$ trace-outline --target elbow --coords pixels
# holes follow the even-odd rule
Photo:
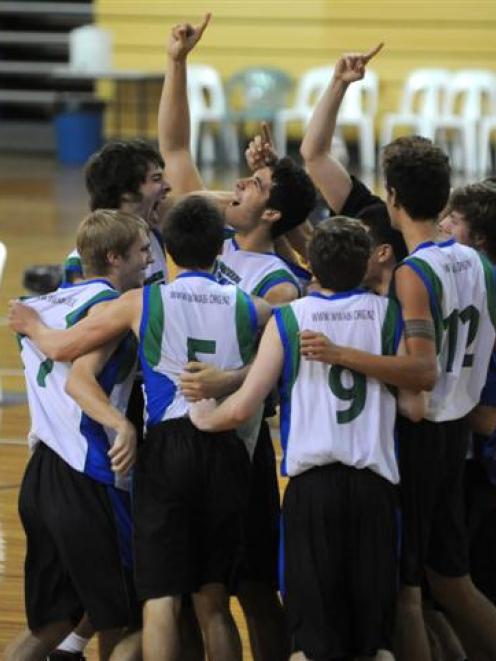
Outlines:
[[[300,155],[307,166],[316,158],[317,154],[315,149],[304,139],[301,144],[299,151]]]
[[[253,408],[245,403],[241,402],[236,404],[233,408],[232,412],[232,416],[233,426],[236,428],[244,424],[254,413]]]
[[[57,348],[50,352],[47,356],[53,360],[59,362],[71,362],[77,357],[77,353],[63,348]]]
[[[75,381],[73,375],[70,373],[65,384],[65,390],[66,394],[67,394],[74,399],[77,392],[76,390]]]
[[[437,365],[433,365],[428,367],[424,372],[422,376],[421,383],[419,387],[419,390],[430,392],[434,389],[438,378],[438,374]]]

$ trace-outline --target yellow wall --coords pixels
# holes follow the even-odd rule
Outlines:
[[[175,2],[160,0],[95,0],[97,22],[114,33],[115,67],[156,71],[164,68],[166,39],[171,26],[186,19],[197,22],[206,10],[213,12],[213,19],[196,51],[191,55],[191,61],[210,64],[218,68],[224,78],[245,66],[266,65],[280,67],[296,78],[306,68],[333,63],[343,51],[367,49],[380,41],[385,41],[386,47],[372,64],[380,78],[380,114],[396,108],[403,80],[410,69],[426,66],[439,66],[454,69],[462,67],[481,67],[496,70],[496,0],[400,0],[362,1],[346,0],[220,0]],[[154,119],[150,116],[150,132],[154,134]],[[158,101],[159,85],[153,91]]]

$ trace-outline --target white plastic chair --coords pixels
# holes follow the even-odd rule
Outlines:
[[[362,168],[369,170],[373,169],[375,164],[374,118],[377,108],[378,86],[377,76],[373,71],[367,70],[365,77],[360,81],[355,82],[349,86],[343,101],[337,120],[337,127],[352,126],[357,128],[359,133],[360,155]],[[293,106],[279,111],[275,125],[275,143],[278,153],[282,155],[286,153],[287,139],[287,123],[300,121],[305,127],[310,120],[315,107],[328,85],[333,75],[332,67],[323,66],[310,69],[303,73],[299,81]],[[342,141],[338,130],[335,140],[341,145]]]
[[[382,148],[393,140],[395,128],[400,127],[408,127],[409,131],[428,138],[433,139],[435,133],[433,120],[439,116],[444,108],[445,97],[451,76],[450,72],[444,69],[418,69],[411,72],[405,82],[398,112],[386,114],[383,120],[380,142]]]
[[[301,122],[305,128],[309,122],[316,104],[324,92],[332,77],[332,67],[323,66],[310,69],[304,72],[299,79],[296,91],[294,105],[289,108],[284,108],[277,113],[277,120],[274,126],[274,141],[277,153],[282,156],[286,154],[287,146],[287,124],[291,122]]]
[[[358,130],[360,162],[363,170],[372,171],[375,167],[375,143],[374,124],[378,101],[378,78],[376,72],[367,69],[364,78],[349,85],[340,108],[337,120],[337,126],[341,128],[351,126]]]
[[[496,114],[496,77],[491,71],[474,69],[464,69],[454,73],[448,85],[444,110],[443,114],[433,119],[432,123],[435,133],[442,132],[441,138],[445,143],[445,147],[451,146],[453,165],[459,169],[463,169],[468,173],[474,174],[479,167],[478,150],[478,129],[484,115]],[[446,140],[445,133],[446,129],[454,133],[455,140]]]
[[[227,104],[224,89],[220,75],[213,67],[206,65],[189,65],[187,74],[190,115],[190,123],[191,149],[195,159],[201,155],[204,162],[212,163],[215,159],[215,145],[214,134],[211,129],[212,124],[218,124],[223,144],[230,162],[238,162],[237,143],[232,125],[226,122],[227,114]]]
[[[492,169],[491,156],[491,134],[496,131],[496,115],[485,117],[481,120],[480,126],[479,139],[479,171],[483,174]]]

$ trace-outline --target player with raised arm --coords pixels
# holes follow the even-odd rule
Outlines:
[[[451,241],[437,244],[437,217],[446,204],[449,192],[449,167],[446,155],[425,138],[398,138],[385,148],[383,158],[388,210],[393,225],[402,232],[410,253],[395,272],[394,287],[405,318],[407,357],[382,358],[330,343],[314,334],[302,334],[302,351],[308,356],[353,369],[395,385],[432,390],[426,419],[414,426],[403,420],[399,427],[399,449],[402,502],[404,517],[402,559],[402,587],[397,631],[399,656],[412,654],[415,659],[430,659],[421,612],[420,583],[426,572],[435,599],[442,605],[470,657],[484,659],[496,655],[496,612],[470,581],[462,493],[463,470],[468,439],[466,416],[479,400],[494,340],[494,282],[488,262],[473,250]],[[418,369],[423,360],[432,367],[423,375]],[[437,356],[437,377],[432,362],[434,350]]]
[[[275,254],[274,242],[276,238],[304,222],[314,204],[315,192],[308,175],[289,159],[271,158],[269,163],[264,162],[251,176],[237,181],[231,202],[224,208],[225,223],[233,228],[235,234],[224,241],[217,269],[219,280],[224,283],[237,285],[249,293],[261,296],[272,304],[281,304],[297,298],[301,292],[300,282],[288,264]],[[287,655],[284,618],[277,594],[277,549],[279,500],[272,443],[267,425],[263,422],[253,461],[253,489],[249,511],[247,580],[241,583],[237,594],[247,619],[253,653],[257,660],[282,661]],[[205,188],[190,152],[189,111],[187,93],[187,56],[201,38],[210,20],[208,13],[199,25],[181,24],[174,27],[167,46],[168,60],[158,118],[160,149],[166,163],[166,173],[175,194],[182,195]],[[182,387],[191,398],[210,394],[207,388],[212,376],[212,368],[195,362],[183,376]]]

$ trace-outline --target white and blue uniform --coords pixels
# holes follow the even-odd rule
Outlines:
[[[107,453],[115,438],[115,431],[104,427],[88,417],[64,390],[71,363],[56,362],[46,358],[29,338],[21,337],[21,357],[24,363],[31,420],[29,439],[30,447],[34,448],[41,440],[74,469],[102,483],[128,489],[128,480],[117,479],[111,468]],[[96,279],[72,285],[64,285],[54,292],[40,297],[27,299],[26,304],[35,309],[48,326],[59,329],[68,328],[84,317],[92,306],[104,301],[110,301],[118,297],[118,293],[106,279]],[[115,407],[125,413],[136,367],[136,342],[132,336],[128,335],[105,365],[97,379]]]
[[[303,277],[303,268],[299,271],[297,277],[289,265],[274,253],[259,253],[240,249],[234,237],[224,241],[222,253],[217,262],[216,277],[221,284],[236,284],[246,292],[263,298],[273,287],[283,283],[289,283],[294,285],[300,296],[303,291],[298,278]]]

